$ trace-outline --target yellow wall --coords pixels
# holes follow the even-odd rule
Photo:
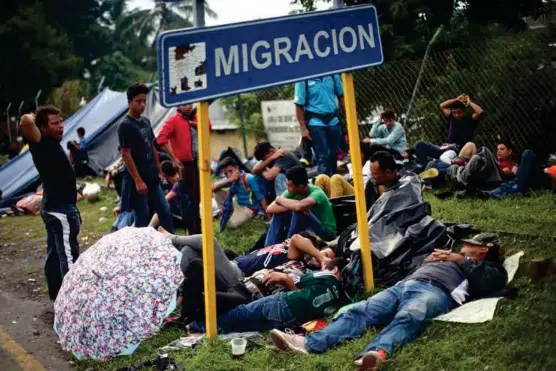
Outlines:
[[[210,135],[211,149],[211,158],[218,159],[221,151],[226,149],[230,146],[238,150],[243,154],[244,150],[241,134],[240,130],[221,130],[217,131],[213,130]],[[256,140],[248,136],[247,139],[248,155],[252,157],[254,148],[257,142]]]

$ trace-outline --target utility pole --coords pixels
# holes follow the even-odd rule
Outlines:
[[[244,111],[241,96],[239,93],[237,96],[236,108],[236,112],[240,113],[239,114],[240,122],[240,127],[242,138],[245,158],[248,158],[248,150],[247,143],[246,130],[244,116]]]

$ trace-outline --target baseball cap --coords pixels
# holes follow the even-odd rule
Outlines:
[[[483,247],[487,247],[488,249],[486,260],[497,260],[501,258],[504,254],[504,248],[501,244],[498,235],[492,233],[484,232],[486,233],[481,233],[474,236],[470,239],[462,239],[463,242],[472,245]]]

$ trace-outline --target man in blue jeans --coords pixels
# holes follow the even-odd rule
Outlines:
[[[325,317],[335,312],[342,304],[344,297],[340,277],[340,272],[346,260],[339,258],[328,262],[325,270],[309,273],[299,278],[293,278],[284,273],[273,272],[265,276],[264,283],[268,285],[282,284],[290,291],[281,292],[237,307],[217,318],[217,327],[221,332],[265,331],[274,328],[284,328],[292,326],[297,326],[312,320]],[[189,324],[188,329],[193,332],[205,332],[205,322],[198,321]]]
[[[159,174],[161,173],[159,155],[154,143],[155,138],[150,121],[141,115],[144,111],[149,90],[144,84],[134,84],[126,90],[129,108],[128,113],[118,126],[118,135],[121,154],[127,170],[124,176],[123,183],[134,183],[129,194],[131,207],[135,213],[135,227],[146,227],[149,223],[151,215],[149,208],[149,202],[153,207],[158,216],[160,224],[167,231],[173,233],[173,223],[169,205],[165,199],[165,195],[160,185]]]
[[[52,106],[40,106],[35,113],[22,116],[20,127],[24,137],[29,144],[29,149],[43,185],[43,196],[41,208],[41,213],[47,232],[47,250],[45,266],[45,273],[50,299],[54,302],[60,289],[63,279],[79,256],[79,247],[77,239],[80,229],[81,220],[79,212],[76,206],[76,176],[67,156],[60,144],[63,136],[64,124],[59,110]]]
[[[496,235],[491,233],[482,233],[469,240],[465,240],[460,253],[454,253],[448,250],[436,250],[425,260],[423,265],[403,281],[369,298],[354,305],[336,318],[324,329],[306,336],[290,335],[277,330],[271,330],[271,337],[279,349],[304,354],[311,352],[320,353],[345,340],[357,338],[363,335],[367,329],[377,326],[386,326],[356,359],[355,364],[361,370],[375,370],[398,348],[414,340],[427,320],[449,311],[456,306],[464,303],[468,297],[473,298],[488,296],[503,289],[507,282],[507,273],[501,263],[504,251]]]
[[[318,164],[318,173],[332,176],[336,171],[338,153],[342,139],[342,135],[338,113],[339,105],[344,105],[343,98],[343,86],[339,75],[333,75],[300,82],[295,84],[295,95],[294,102],[296,106],[296,114],[301,130],[302,137],[311,140]]]
[[[287,183],[287,190],[281,195],[276,198],[267,209],[267,214],[272,216],[271,222],[265,242],[265,246],[269,246],[281,242],[299,232],[308,230],[312,231],[321,238],[328,241],[336,237],[336,222],[334,213],[328,197],[320,188],[309,183],[306,169],[300,166],[289,169],[286,173]]]
[[[455,98],[447,100],[441,103],[440,108],[449,125],[447,137],[445,143],[439,146],[423,141],[419,141],[414,145],[416,159],[417,163],[423,166],[426,165],[429,157],[437,159],[446,151],[453,150],[457,152],[463,148],[467,142],[473,142],[473,136],[479,121],[484,116],[484,111],[480,106],[473,102],[467,94],[462,94]],[[470,116],[465,115],[465,110],[467,106],[473,108],[473,114]]]

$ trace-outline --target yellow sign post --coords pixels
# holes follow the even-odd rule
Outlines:
[[[363,275],[365,291],[369,291],[374,288],[373,270],[372,266],[370,241],[367,221],[366,204],[362,173],[363,166],[361,157],[359,131],[357,118],[355,92],[352,73],[343,73],[342,77],[344,92],[344,101],[346,114],[350,153],[350,157],[352,164],[356,206],[358,233],[363,270]]]
[[[206,334],[209,339],[217,335],[216,316],[215,275],[214,250],[214,236],[212,212],[212,187],[210,157],[210,133],[208,111],[209,113],[209,102],[200,102],[198,106],[197,114],[198,124],[199,150],[200,194],[201,197],[202,221],[203,266],[204,276],[205,309],[206,327]]]

